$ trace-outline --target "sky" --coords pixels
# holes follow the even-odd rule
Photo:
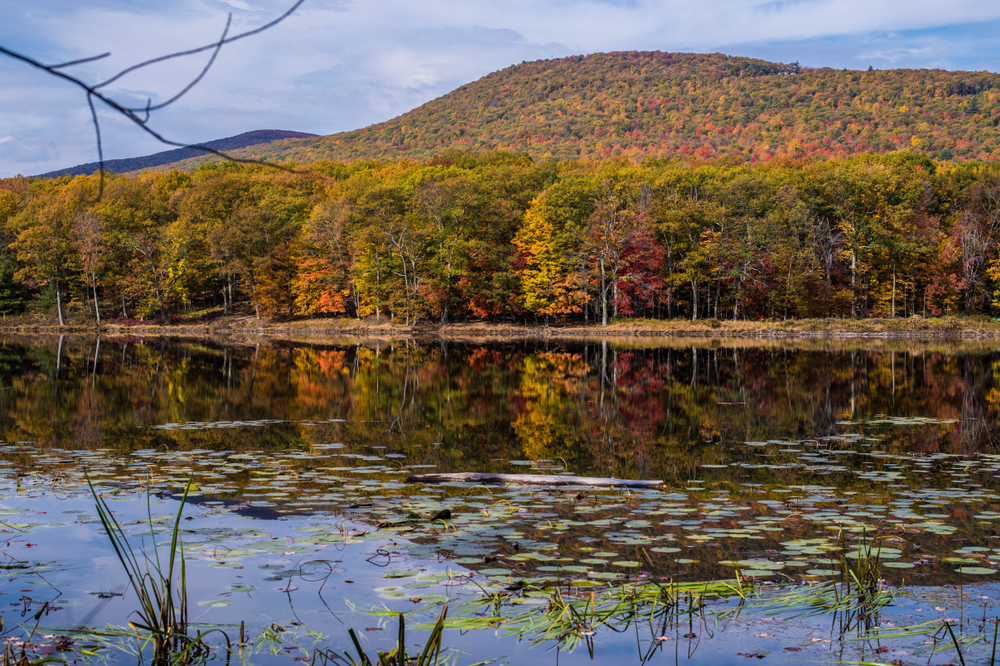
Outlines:
[[[489,73],[520,62],[607,51],[648,50],[725,53],[817,67],[860,69],[905,67],[1000,71],[1000,2],[987,0],[466,0],[307,0],[293,15],[266,32],[226,45],[202,81],[175,104],[150,115],[148,126],[169,139],[187,144],[222,138],[261,128],[332,134],[388,120]],[[0,0],[0,46],[49,65],[110,52],[110,57],[60,70],[93,85],[140,61],[218,41],[231,14],[230,35],[266,24],[289,9],[295,0]],[[84,90],[0,53],[0,177],[36,174],[97,160],[96,138]],[[209,52],[134,71],[101,90],[120,103],[139,107],[164,101],[183,89],[206,66]],[[168,149],[118,113],[98,107],[107,159],[140,156]]]

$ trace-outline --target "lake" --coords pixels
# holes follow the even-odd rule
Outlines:
[[[495,658],[514,664],[654,663],[739,664],[763,658],[773,662],[988,663],[992,658],[1000,578],[1000,425],[1000,352],[994,342],[695,339],[531,340],[352,339],[231,341],[63,337],[8,338],[0,343],[0,607],[9,653],[127,664],[152,657],[151,647],[135,639],[138,600],[102,526],[88,477],[143,564],[166,560],[178,510],[192,636],[201,631],[212,651],[193,660],[229,661],[334,663],[344,651],[360,661],[349,629],[369,656],[395,645],[399,612],[407,612],[407,649],[416,650],[445,606],[444,654],[464,665]],[[561,474],[665,481],[661,490],[549,486],[410,483],[407,476],[426,471]]]

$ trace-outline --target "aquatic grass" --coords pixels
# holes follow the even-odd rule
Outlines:
[[[483,597],[460,603],[453,618],[446,623],[445,627],[462,631],[477,630],[499,630],[505,634],[537,644],[550,643],[562,651],[573,651],[583,642],[593,654],[593,638],[601,628],[618,632],[631,625],[647,624],[655,635],[662,635],[669,628],[683,622],[705,624],[708,600],[738,598],[742,601],[752,588],[750,581],[736,579],[731,581],[681,583],[671,580],[664,584],[653,581],[634,582],[582,593],[558,588],[527,585],[513,585],[503,592],[484,593]],[[388,617],[396,615],[384,608],[370,607],[363,611],[375,616]],[[433,625],[418,624],[423,629],[433,629]],[[429,610],[431,605],[413,612]]]
[[[961,647],[958,640],[955,635],[950,623],[946,619],[943,623],[944,627],[946,628],[949,635],[955,648],[962,666],[965,666],[965,662]]]
[[[834,588],[836,602],[830,610],[836,613],[841,613],[847,621],[847,627],[841,633],[843,634],[850,630],[852,620],[863,621],[868,629],[873,627],[880,612],[893,602],[893,594],[885,592],[880,567],[882,548],[882,536],[880,532],[868,541],[866,531],[862,529],[862,538],[857,542],[855,562],[847,557],[848,550],[844,533],[840,533],[842,548],[840,555],[842,570],[841,589]]]
[[[3,651],[0,655],[0,666],[41,666],[44,664],[68,664],[66,660],[60,657],[52,656],[34,657],[36,658],[29,657],[23,644],[19,653],[13,647],[12,643],[8,642],[5,646]]]
[[[830,615],[842,639],[855,630],[859,636],[869,636],[876,629],[879,613],[894,601],[894,593],[883,588],[878,573],[879,546],[876,539],[862,541],[857,545],[858,565],[845,563],[844,579],[797,586],[763,588],[756,585],[754,579],[737,573],[735,578],[704,582],[682,582],[672,578],[663,583],[651,580],[640,580],[582,593],[572,588],[512,585],[503,591],[484,591],[481,598],[462,603],[446,626],[464,631],[491,629],[536,644],[548,643],[562,651],[570,651],[585,643],[592,653],[594,636],[601,628],[619,632],[629,626],[646,625],[654,639],[677,627],[694,637],[696,627],[718,628],[720,621],[734,619],[744,612],[760,614],[788,614],[795,618]],[[901,637],[918,635],[930,630],[929,625],[895,632]],[[735,601],[735,607],[713,608],[714,602]],[[367,612],[387,617],[387,610],[372,608]],[[938,621],[933,628],[942,627]]]
[[[134,638],[141,656],[148,646],[152,646],[154,666],[200,663],[207,659],[211,651],[204,639],[207,634],[189,635],[187,580],[185,558],[180,533],[180,523],[185,504],[193,484],[193,478],[189,478],[183,492],[170,534],[169,557],[164,567],[156,542],[155,525],[150,506],[149,485],[147,482],[147,511],[150,533],[152,557],[144,550],[137,553],[109,507],[97,490],[89,476],[84,475],[94,499],[98,516],[118,559],[125,571],[139,604],[139,609],[135,612],[139,621],[127,623],[131,633],[118,629],[101,632],[86,632],[96,636],[121,639]]]
[[[829,615],[841,639],[854,630],[861,636],[867,636],[877,627],[880,614],[895,601],[894,593],[884,587],[879,570],[880,546],[875,545],[876,538],[867,542],[863,537],[856,549],[857,564],[851,563],[845,552],[841,552],[842,572],[840,579],[785,588],[741,606],[740,610],[776,614],[784,614],[794,618],[805,618]]]
[[[990,666],[995,666],[996,653],[997,649],[998,629],[1000,626],[1000,616],[994,617],[994,632],[993,639],[992,643],[993,645],[990,662]]]
[[[41,608],[32,615],[35,623],[25,640],[20,641],[20,652],[15,650],[13,641],[8,639],[0,656],[0,666],[39,666],[50,663],[67,664],[66,660],[61,657],[51,655],[37,656],[28,654],[28,647],[39,648],[31,644],[37,631],[42,617],[49,608],[49,603],[45,602]],[[71,646],[68,640],[64,646],[56,642],[55,649],[66,649]],[[0,633],[3,633],[4,625],[2,616],[0,616]],[[80,651],[86,653],[85,649]]]
[[[404,612],[398,614],[398,631],[396,644],[389,652],[379,651],[374,659],[367,655],[361,645],[360,639],[353,628],[349,629],[349,635],[358,654],[358,660],[347,652],[339,654],[328,651],[316,651],[313,655],[312,664],[344,664],[350,666],[448,666],[457,663],[457,654],[442,654],[443,637],[448,606],[445,605],[431,628],[429,636],[423,648],[415,655],[408,655],[406,648],[405,626],[406,621]],[[497,660],[493,659],[479,662],[471,666],[484,666]]]

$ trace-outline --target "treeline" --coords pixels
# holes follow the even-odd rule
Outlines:
[[[109,176],[100,197],[98,177],[0,180],[0,312],[11,313],[31,307],[63,313],[68,302],[92,318],[171,318],[210,308],[267,317],[336,316],[405,323],[462,320],[533,322],[564,320],[605,323],[616,317],[750,319],[812,317],[903,317],[912,315],[993,313],[1000,308],[1000,168],[992,164],[939,162],[906,153],[811,162],[774,160],[754,167],[648,161],[640,165],[618,160],[535,163],[524,154],[494,153],[447,153],[423,162],[318,163],[288,171],[228,163],[205,166],[193,172],[148,173],[135,177]]]
[[[635,161],[676,156],[694,159],[727,159],[746,164],[781,157],[835,157],[906,150],[939,159],[997,159],[1000,155],[1000,75],[988,72],[894,69],[869,71],[801,68],[795,65],[725,55],[652,52],[617,52],[522,63],[491,74],[387,122],[332,136],[280,142],[246,149],[241,155],[273,160],[290,159],[300,163],[322,159],[425,159],[448,149],[474,150],[499,149],[525,152],[536,159],[605,158],[626,157]]]

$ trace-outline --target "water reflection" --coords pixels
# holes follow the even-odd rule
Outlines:
[[[683,481],[700,465],[724,462],[730,443],[819,437],[851,429],[837,422],[867,422],[884,415],[957,421],[946,427],[883,431],[888,447],[915,453],[953,452],[968,455],[997,450],[996,412],[1000,394],[994,372],[1000,356],[985,344],[945,345],[895,344],[874,349],[830,343],[774,343],[751,347],[744,341],[657,341],[657,346],[614,344],[603,341],[563,342],[528,341],[498,343],[374,341],[321,345],[276,344],[224,345],[201,341],[115,340],[70,337],[45,340],[7,339],[0,348],[0,439],[51,448],[129,451],[146,448],[278,450],[331,442],[394,447],[450,471],[502,471],[511,460],[560,460],[578,474]],[[260,422],[257,428],[203,429],[154,427],[187,423]]]
[[[289,577],[315,584],[302,562],[332,561],[329,592],[337,613],[360,601],[409,611],[419,603],[463,603],[484,593],[562,594],[582,601],[590,591],[641,581],[701,582],[743,574],[759,581],[815,585],[842,575],[859,545],[877,538],[883,563],[878,585],[958,585],[959,623],[969,635],[984,631],[965,610],[967,594],[993,591],[968,581],[970,568],[989,583],[1000,568],[1000,519],[994,366],[999,355],[988,345],[688,340],[443,342],[333,340],[320,344],[66,338],[8,339],[0,348],[0,531],[10,539],[5,554],[36,569],[51,561],[73,622],[83,615],[93,591],[112,590],[104,543],[82,478],[87,469],[139,537],[147,487],[165,502],[193,475],[196,486],[183,536],[206,622],[237,622],[276,607],[279,592],[291,603]],[[545,471],[666,480],[667,489],[632,493],[518,486],[420,486],[404,479],[424,466],[444,471]],[[773,638],[772,651],[824,627],[800,626],[784,635],[761,625],[768,617],[735,629],[755,640],[734,650],[731,635],[702,647],[694,659],[713,664],[744,658]],[[955,615],[951,599],[927,604],[920,589],[894,606],[895,622]],[[300,600],[324,631],[343,632],[325,599]],[[98,619],[117,622],[131,611],[124,598]],[[250,588],[262,591],[251,606],[226,605]],[[632,649],[606,632],[597,651]],[[23,586],[0,588],[0,606],[16,602]],[[89,546],[74,556],[65,554],[66,534]],[[699,641],[688,627],[670,640]],[[464,641],[478,647],[484,639],[477,630]],[[510,653],[507,642],[482,656]],[[528,656],[516,663],[551,663]],[[864,662],[855,652],[836,658]]]

